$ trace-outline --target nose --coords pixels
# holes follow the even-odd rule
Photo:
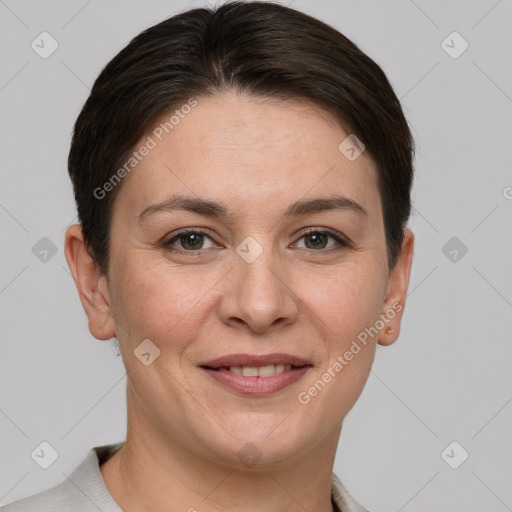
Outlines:
[[[294,323],[298,317],[298,299],[293,290],[285,268],[274,255],[264,253],[250,264],[239,257],[235,258],[235,268],[228,274],[225,288],[218,309],[221,320],[227,325],[246,329],[259,334],[265,333],[278,327]]]

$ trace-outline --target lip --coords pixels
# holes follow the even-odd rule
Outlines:
[[[290,354],[277,353],[264,355],[234,354],[208,361],[199,365],[201,369],[217,382],[244,395],[257,396],[266,396],[277,392],[300,380],[313,366],[304,359]],[[263,366],[269,364],[279,364],[292,365],[291,369],[269,377],[245,376],[231,372],[227,367],[234,366]]]
[[[208,361],[201,363],[197,366],[215,368],[234,366],[262,366],[272,364],[282,364],[294,366],[303,366],[311,364],[306,360],[298,356],[282,353],[275,353],[271,354],[258,355],[244,354],[232,354],[224,356]]]
[[[200,368],[216,381],[244,395],[259,396],[269,395],[281,390],[302,378],[304,374],[308,372],[311,366],[305,366],[300,368],[295,368],[270,377],[251,377],[240,375],[224,369],[217,370],[206,368]]]

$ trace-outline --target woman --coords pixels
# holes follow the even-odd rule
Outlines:
[[[295,10],[268,2],[232,2],[214,9],[196,9],[177,15],[141,33],[104,68],[77,120],[68,161],[80,222],[67,230],[64,250],[94,337],[103,340],[117,337],[127,374],[128,428],[126,442],[94,448],[69,479],[55,488],[6,506],[5,511],[167,510],[210,511],[364,511],[332,472],[343,419],[357,400],[369,375],[377,343],[388,346],[398,338],[413,254],[413,233],[405,227],[410,213],[413,140],[397,98],[382,70],[343,35],[321,22]]]

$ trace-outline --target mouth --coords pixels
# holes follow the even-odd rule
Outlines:
[[[245,395],[262,396],[276,392],[298,381],[313,365],[303,358],[286,354],[271,354],[258,356],[243,354],[233,354],[202,363],[198,366],[219,383]]]
[[[294,369],[301,368],[303,367],[281,364],[268,364],[270,365],[256,366],[228,366],[216,368],[206,367],[205,368],[217,371],[229,371],[236,374],[248,377],[259,377],[266,378]]]

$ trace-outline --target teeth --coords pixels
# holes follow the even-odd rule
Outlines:
[[[275,365],[271,364],[259,367],[258,371],[258,375],[261,377],[267,377],[272,376],[276,374]]]
[[[258,368],[256,367],[251,367],[246,366],[242,367],[242,372],[243,376],[258,376]]]
[[[273,376],[282,372],[291,370],[291,365],[275,364],[271,364],[258,367],[243,366],[231,366],[229,369],[231,372],[245,376],[251,376],[268,377]]]

